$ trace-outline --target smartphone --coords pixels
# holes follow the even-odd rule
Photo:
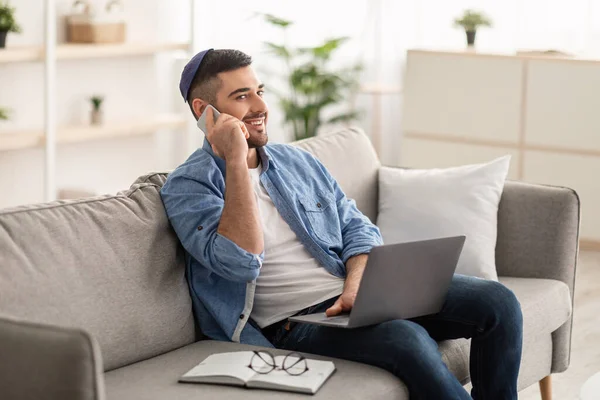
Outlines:
[[[206,134],[207,133],[206,120],[207,114],[206,110],[207,111],[209,107],[211,108],[213,112],[214,121],[215,123],[220,114],[216,109],[216,108],[209,104],[208,104],[206,108],[204,110],[197,122],[197,126],[202,132]]]

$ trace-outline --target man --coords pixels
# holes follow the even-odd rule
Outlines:
[[[209,103],[222,113],[215,123],[210,108],[207,113],[206,142],[170,175],[161,192],[167,214],[186,251],[187,273],[195,314],[204,335],[216,340],[231,341],[325,355],[371,364],[388,370],[404,381],[413,399],[465,399],[470,397],[442,360],[436,341],[459,338],[472,338],[470,371],[473,384],[472,396],[476,399],[515,399],[522,344],[522,317],[519,303],[513,293],[498,282],[455,275],[441,313],[409,320],[396,320],[373,326],[349,330],[286,322],[290,315],[325,311],[330,317],[352,308],[371,247],[383,244],[380,232],[356,207],[321,163],[307,152],[290,145],[267,143],[268,108],[263,97],[265,88],[253,71],[250,57],[240,51],[211,49],[195,55],[183,70],[180,85],[181,94],[197,119]]]

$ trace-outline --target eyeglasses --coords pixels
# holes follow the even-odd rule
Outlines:
[[[250,368],[254,371],[261,374],[267,374],[275,370],[282,370],[293,376],[298,376],[303,374],[309,370],[306,358],[299,353],[293,352],[286,355],[282,362],[281,366],[278,366],[275,361],[275,357],[267,351],[253,351],[254,354],[248,366]]]

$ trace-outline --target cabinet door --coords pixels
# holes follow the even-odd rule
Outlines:
[[[523,79],[523,60],[516,58],[468,55],[463,53],[452,54],[429,52],[409,51],[408,54],[404,88],[404,105],[402,121],[403,131],[413,133],[421,133],[517,143],[519,136]]]
[[[529,60],[526,111],[526,144],[554,146],[588,150],[593,149],[600,151],[600,63],[582,61],[578,62],[565,60]]]

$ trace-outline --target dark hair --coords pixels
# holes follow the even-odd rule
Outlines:
[[[187,100],[193,114],[192,101],[195,98],[200,98],[209,103],[214,104],[216,101],[216,94],[220,87],[221,83],[217,76],[219,73],[233,70],[247,66],[252,63],[252,58],[248,55],[238,50],[228,49],[219,49],[208,52],[204,57],[191,84]]]

